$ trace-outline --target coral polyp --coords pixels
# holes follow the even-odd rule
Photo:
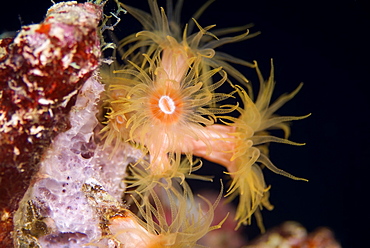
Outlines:
[[[226,81],[226,72],[221,72],[224,76],[210,87],[205,86],[205,82],[215,74],[220,72],[222,68],[217,68],[198,76],[195,72],[196,62],[192,63],[190,68],[185,71],[180,82],[171,77],[171,72],[166,71],[164,61],[153,61],[147,56],[143,56],[153,65],[152,70],[148,73],[132,62],[127,65],[133,69],[123,69],[114,71],[115,77],[107,92],[112,94],[108,100],[110,110],[107,115],[108,124],[104,129],[108,142],[117,136],[116,143],[130,141],[144,146],[143,151],[149,153],[152,161],[156,161],[160,156],[165,157],[167,153],[186,154],[191,158],[192,149],[190,140],[199,140],[205,144],[209,144],[204,126],[212,125],[217,118],[215,114],[230,112],[232,108],[217,109],[211,105],[232,95],[212,92]],[[113,126],[118,122],[125,122],[119,130]],[[121,135],[116,132],[126,132],[127,137],[122,140]]]
[[[173,178],[183,181],[193,173],[192,167],[194,155],[222,165],[227,169],[226,173],[231,177],[231,183],[226,194],[231,199],[239,196],[239,203],[235,218],[237,226],[251,224],[251,217],[255,212],[258,224],[263,231],[260,209],[264,207],[271,210],[273,206],[269,203],[269,187],[265,182],[262,170],[265,166],[274,172],[296,180],[306,180],[294,176],[276,167],[268,157],[268,143],[275,142],[296,145],[303,145],[287,139],[290,133],[289,122],[307,117],[279,116],[274,114],[279,108],[296,95],[302,85],[290,94],[281,96],[272,104],[271,99],[275,84],[273,65],[268,80],[264,80],[256,62],[251,63],[216,50],[224,44],[242,41],[254,36],[259,33],[249,34],[246,26],[213,31],[213,25],[202,28],[195,18],[182,29],[178,22],[179,18],[178,13],[170,9],[168,18],[164,9],[159,7],[156,1],[149,0],[151,15],[135,8],[123,5],[131,14],[141,22],[144,30],[126,37],[119,44],[118,49],[125,63],[109,73],[103,73],[103,80],[108,86],[106,102],[109,110],[106,115],[107,123],[103,130],[107,144],[113,143],[117,144],[129,142],[140,148],[144,155],[149,155],[149,160],[143,160],[144,166],[131,169],[128,182],[130,187],[138,187],[137,193],[149,192],[159,185],[169,189]],[[246,66],[256,71],[260,82],[258,96],[254,99],[253,88],[249,80],[232,66],[230,62]],[[270,129],[282,129],[286,135],[283,139],[269,134]],[[228,98],[239,99],[239,103],[221,105],[220,102]],[[230,92],[223,93],[218,90],[226,81],[230,87]],[[218,37],[226,34],[243,31],[243,33],[232,37]],[[193,16],[199,17],[209,2]],[[181,154],[185,154],[187,162],[180,162]],[[195,25],[199,31],[191,33]],[[238,118],[230,114],[237,112]]]
[[[196,20],[213,1],[207,1],[193,16],[192,20],[183,27],[180,23],[180,12],[183,1],[178,1],[174,9],[168,9],[166,14],[164,9],[158,6],[157,1],[148,1],[151,10],[151,14],[145,12],[130,6],[123,4],[124,8],[132,15],[143,25],[143,31],[138,32],[128,36],[121,41],[118,48],[121,52],[123,58],[129,58],[134,53],[140,53],[140,49],[145,51],[151,58],[161,60],[177,75],[182,75],[183,70],[191,64],[183,62],[193,59],[198,60],[197,66],[194,69],[197,75],[201,74],[213,69],[221,67],[229,74],[241,83],[247,83],[248,79],[241,73],[233,67],[230,63],[236,63],[253,68],[253,64],[216,50],[220,46],[230,43],[238,42],[255,37],[260,32],[250,33],[248,29],[251,25],[217,30],[213,28],[217,25],[210,25],[203,28]],[[242,34],[231,37],[221,37],[227,34],[238,32],[244,31]],[[184,68],[175,67],[171,61],[176,62],[180,61]],[[212,78],[208,78],[207,85],[212,84]],[[140,65],[145,66],[147,61],[143,60]],[[195,25],[198,30],[197,32],[193,32]],[[172,6],[172,2],[167,6]]]
[[[240,118],[226,117],[224,118],[233,121],[226,124],[231,126],[232,132],[228,134],[235,137],[235,142],[234,148],[229,164],[224,164],[227,168],[232,179],[232,182],[227,195],[235,196],[239,194],[239,203],[236,218],[238,225],[243,224],[250,224],[251,215],[262,206],[272,210],[272,206],[268,201],[268,188],[265,183],[261,168],[266,167],[276,173],[295,180],[299,180],[308,181],[305,179],[296,177],[278,168],[272,163],[268,157],[268,149],[267,144],[271,142],[283,143],[293,145],[305,145],[287,140],[290,132],[289,121],[298,120],[308,117],[310,115],[302,116],[278,116],[274,112],[296,95],[302,86],[302,84],[290,94],[281,96],[274,103],[270,104],[275,82],[274,77],[273,64],[269,78],[265,81],[255,62],[256,69],[260,82],[260,88],[257,98],[254,102],[246,91],[239,86],[237,86],[239,94],[243,103],[243,108],[236,109],[240,112]],[[281,138],[270,135],[267,130],[282,129],[285,133],[285,137]],[[258,219],[259,226],[263,226],[260,219]]]
[[[183,247],[203,247],[197,244],[197,241],[208,233],[209,231],[220,228],[225,219],[216,225],[212,226],[212,222],[214,215],[214,211],[220,201],[221,193],[213,204],[206,199],[200,196],[207,208],[202,207],[200,203],[196,202],[188,185],[184,182],[182,186],[182,190],[178,190],[176,183],[173,187],[158,189],[151,189],[149,195],[141,195],[141,203],[135,200],[136,205],[139,209],[141,219],[132,213],[124,217],[113,218],[108,224],[113,236],[125,247],[155,248],[166,247],[180,248]]]

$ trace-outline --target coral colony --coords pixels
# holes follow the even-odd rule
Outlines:
[[[263,232],[261,208],[273,209],[269,201],[269,190],[262,173],[263,168],[296,180],[306,180],[294,176],[276,167],[269,159],[267,145],[271,142],[300,145],[287,139],[290,133],[289,122],[307,117],[279,116],[274,113],[297,94],[300,87],[270,103],[275,84],[272,62],[269,78],[264,79],[256,62],[250,63],[219,51],[221,45],[242,41],[255,36],[244,27],[216,30],[213,25],[203,27],[196,21],[210,1],[194,14],[192,21],[181,27],[179,19],[182,0],[174,8],[165,10],[154,0],[148,0],[151,14],[116,1],[118,12],[102,16],[104,2],[92,3],[62,2],[51,6],[43,23],[23,27],[16,37],[0,40],[0,97],[1,211],[0,240],[2,247],[198,247],[200,239],[227,223],[233,222],[233,229],[251,223],[252,215]],[[202,159],[224,166],[228,179],[221,184],[220,193],[212,201],[204,196],[194,196],[186,179],[212,180],[195,172],[202,166]],[[113,29],[107,23],[109,18],[118,18],[119,13],[127,11],[143,25],[143,31],[127,36],[115,46],[104,41],[101,35],[103,29]],[[240,72],[234,68],[234,63],[248,67],[259,77],[259,90],[257,96],[253,96],[252,83]],[[235,213],[220,215],[220,209],[215,217],[215,208],[224,202],[223,198],[240,200]],[[112,46],[116,54],[120,56],[119,62],[101,58],[101,51]],[[282,138],[270,135],[270,129],[282,129],[286,135]],[[230,92],[221,92],[220,87],[228,85]],[[235,104],[225,103],[230,97]],[[286,224],[291,227],[297,224]]]

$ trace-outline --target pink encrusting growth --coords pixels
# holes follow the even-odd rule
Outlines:
[[[106,105],[107,103],[106,126],[102,129],[107,145],[115,144],[117,150],[121,143],[130,142],[143,152],[143,158],[130,168],[126,182],[131,194],[137,195],[142,202],[137,204],[147,224],[153,215],[158,219],[159,215],[153,213],[152,200],[159,206],[159,199],[154,189],[161,187],[167,192],[177,195],[173,190],[175,184],[187,192],[185,178],[208,179],[193,174],[202,164],[197,165],[193,160],[194,155],[224,166],[232,180],[226,194],[230,199],[239,196],[239,204],[236,214],[237,227],[251,223],[251,216],[255,212],[259,226],[263,229],[260,212],[261,207],[269,209],[274,208],[269,202],[269,189],[264,180],[261,168],[266,167],[274,172],[296,180],[304,180],[277,168],[268,158],[268,143],[276,142],[294,145],[303,145],[287,140],[290,130],[288,122],[308,117],[278,116],[274,113],[298,92],[302,85],[290,94],[281,96],[274,103],[270,103],[275,83],[272,66],[269,80],[264,80],[256,62],[250,63],[215,50],[222,45],[247,39],[256,35],[245,31],[246,26],[212,31],[213,25],[202,28],[195,19],[182,29],[178,23],[178,11],[169,11],[175,14],[167,17],[163,8],[159,8],[156,1],[148,0],[152,15],[129,6],[121,5],[143,24],[143,31],[126,37],[120,42],[118,49],[125,64],[120,66],[114,65],[108,70],[102,70],[102,79],[107,85]],[[260,89],[257,97],[254,101],[252,86],[243,74],[235,69],[229,62],[243,65],[256,70],[260,83]],[[286,133],[284,138],[274,137],[267,132],[271,129],[281,129]],[[225,81],[233,88],[231,93],[218,92]],[[240,103],[225,105],[219,103],[227,98],[240,99]],[[232,37],[218,38],[218,36],[241,31],[245,33]],[[208,1],[194,16],[197,19],[211,1]],[[191,34],[194,24],[198,27],[199,31]],[[228,116],[233,112],[240,114],[239,118]],[[154,229],[148,233],[158,234],[164,232]],[[179,200],[178,204],[185,205],[185,201]],[[186,211],[183,205],[180,210]],[[187,156],[182,158],[181,153]]]

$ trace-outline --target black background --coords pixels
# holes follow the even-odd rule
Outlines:
[[[284,115],[302,115],[313,113],[310,118],[293,122],[291,140],[308,143],[304,148],[278,144],[271,145],[271,160],[279,167],[297,176],[309,179],[308,183],[291,180],[265,171],[267,184],[271,184],[271,202],[276,206],[272,212],[263,211],[264,221],[267,228],[277,225],[286,220],[294,220],[300,222],[310,231],[320,226],[327,226],[334,230],[337,238],[345,248],[356,247],[370,247],[369,234],[369,193],[368,189],[369,173],[369,115],[370,99],[368,95],[370,55],[369,50],[370,10],[365,1],[322,1],[264,0],[258,1],[216,0],[198,20],[203,27],[215,23],[219,28],[243,25],[253,22],[256,26],[251,30],[263,32],[258,37],[239,43],[225,46],[219,49],[249,61],[257,60],[264,75],[268,75],[270,64],[270,58],[274,58],[276,85],[275,97],[294,90],[300,82],[304,82],[304,87],[298,95],[277,113]],[[14,1],[3,1],[1,5],[0,23],[0,31],[18,30],[20,26],[40,22],[51,4],[48,0]],[[116,32],[129,33],[137,31],[140,26],[127,15],[123,15],[121,24]],[[202,1],[185,0],[183,17],[187,20],[202,5]],[[131,0],[125,2],[139,8],[147,9],[146,0]],[[242,69],[246,76],[256,83],[254,72],[250,69]],[[246,227],[247,233],[255,234],[254,228]]]

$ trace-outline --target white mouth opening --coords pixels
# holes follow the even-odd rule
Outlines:
[[[175,111],[176,107],[174,102],[171,97],[164,95],[166,96],[162,96],[159,100],[158,105],[162,112],[164,112],[166,114],[173,114]]]

